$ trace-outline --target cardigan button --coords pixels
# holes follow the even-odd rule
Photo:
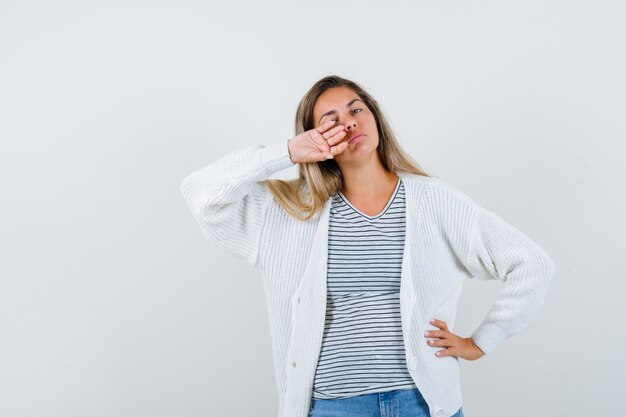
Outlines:
[[[301,299],[299,296],[297,299],[297,303],[299,304],[301,300]]]
[[[296,365],[296,362],[294,362],[296,361],[292,362],[292,367],[294,367],[295,369]]]
[[[416,358],[412,356],[409,358],[408,364],[410,369],[412,370],[416,369],[417,364],[416,362]]]
[[[433,412],[432,417],[438,417],[443,415],[443,408],[438,408]]]

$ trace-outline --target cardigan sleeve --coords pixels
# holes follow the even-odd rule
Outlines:
[[[471,336],[478,347],[487,355],[498,344],[505,339],[519,333],[536,317],[546,297],[548,288],[555,271],[555,265],[549,256],[538,244],[494,213],[482,207],[477,207],[470,226],[470,238],[465,265],[473,276],[482,279],[499,279],[503,281],[503,289],[484,320]]]
[[[287,139],[268,145],[253,145],[227,154],[209,165],[190,174],[181,181],[180,188],[192,214],[208,241],[256,267],[258,262],[261,239],[267,205],[272,197],[271,193],[261,181],[278,171],[295,165],[290,158]]]

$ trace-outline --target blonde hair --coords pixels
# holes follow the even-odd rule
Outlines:
[[[337,163],[333,158],[322,161],[298,164],[299,177],[292,180],[268,179],[260,182],[265,183],[275,199],[289,215],[299,220],[306,221],[315,215],[332,195],[343,188],[343,176]],[[321,79],[314,84],[301,100],[297,109],[295,120],[295,134],[298,135],[314,128],[314,122],[313,111],[316,100],[326,90],[337,87],[347,87],[353,90],[367,106],[374,116],[379,134],[379,143],[377,149],[382,164],[388,172],[405,172],[430,177],[401,147],[395,137],[376,100],[356,83],[336,75],[330,75]]]

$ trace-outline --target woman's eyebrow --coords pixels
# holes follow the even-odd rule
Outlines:
[[[331,114],[337,113],[337,111],[333,109],[323,114],[320,118],[318,122],[319,123],[323,117],[324,117]],[[361,101],[362,102],[359,98],[355,98],[346,104],[345,107],[346,108],[350,107],[353,103],[357,101]]]

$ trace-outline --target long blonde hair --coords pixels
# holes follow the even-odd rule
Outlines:
[[[314,128],[314,122],[313,111],[316,100],[326,90],[336,87],[347,87],[353,90],[367,106],[374,116],[379,134],[379,143],[376,150],[385,169],[389,172],[405,172],[430,177],[410,155],[403,150],[396,139],[376,100],[356,83],[336,75],[329,75],[316,82],[304,96],[300,102],[295,116],[295,135],[300,134]],[[306,221],[315,215],[332,195],[343,188],[343,176],[337,163],[333,158],[322,161],[298,164],[299,177],[292,180],[269,179],[263,180],[276,200],[285,210],[289,215],[299,220]]]

